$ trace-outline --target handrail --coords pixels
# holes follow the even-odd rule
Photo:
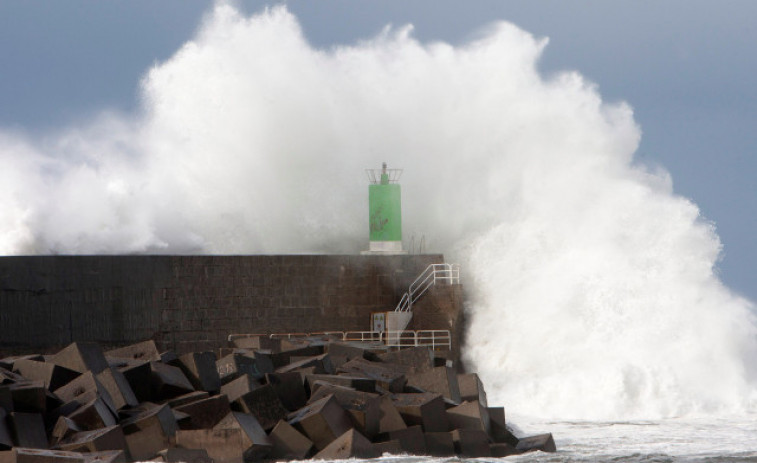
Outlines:
[[[344,340],[345,332],[343,331],[322,331],[320,332],[313,332],[309,333],[309,336],[317,336],[338,337]]]
[[[268,334],[258,333],[251,333],[247,334],[229,334],[227,338],[228,341],[231,342],[235,339],[241,338],[262,337],[266,337],[270,336]]]
[[[416,331],[408,330],[402,330],[400,331],[388,331],[384,332],[385,344],[390,347],[431,347],[432,349],[441,348],[446,348],[451,351],[451,334],[449,330],[420,330]]]
[[[417,346],[417,337],[415,332],[411,330],[400,330],[398,331],[388,331],[384,333],[385,337],[385,344],[390,347],[413,347]]]
[[[381,342],[382,338],[382,331],[346,331],[343,336],[343,341],[359,341],[363,342],[370,341],[376,341]]]
[[[438,347],[446,347],[447,349],[451,349],[451,334],[449,330],[420,330],[416,332],[416,337],[417,345],[428,346],[432,347],[432,349],[436,349]],[[430,344],[426,342],[424,341],[430,341]]]
[[[459,284],[460,277],[458,264],[440,263],[442,264],[430,264],[410,285],[408,290],[402,297],[395,310],[399,312],[411,311],[413,303],[418,299],[432,286],[437,284],[437,282],[443,282],[447,284]]]
[[[341,335],[342,341],[373,342],[377,342],[387,346],[400,348],[407,347],[429,347],[433,349],[442,348],[451,349],[451,334],[449,330],[399,330],[397,331],[336,331],[305,333],[282,333],[260,334],[231,334],[227,337],[230,342],[238,338],[261,337],[267,337],[271,339],[290,339],[294,337],[304,337],[322,335]]]
[[[299,333],[275,333],[270,335],[269,338],[272,339],[290,339],[294,337],[296,338],[301,337],[306,337],[310,335],[307,333],[301,332],[297,332]]]

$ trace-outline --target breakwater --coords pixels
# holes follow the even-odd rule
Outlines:
[[[118,346],[149,339],[154,340],[160,349],[183,353],[216,349],[224,345],[230,333],[262,333],[370,330],[371,312],[392,310],[413,280],[430,264],[443,262],[443,256],[434,254],[405,256],[310,255],[204,256],[0,256],[0,353],[54,351],[74,341],[95,341],[106,346]],[[448,329],[453,333],[453,347],[457,348],[462,327],[462,290],[458,284],[433,290],[414,306],[414,319],[409,329]]]

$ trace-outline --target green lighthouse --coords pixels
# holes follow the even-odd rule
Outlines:
[[[370,240],[368,254],[404,254],[402,247],[401,198],[401,189],[398,182],[402,173],[402,169],[387,169],[387,163],[382,163],[382,169],[367,169],[366,172],[370,183],[369,188],[369,232]]]

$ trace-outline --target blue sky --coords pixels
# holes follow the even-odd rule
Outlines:
[[[752,27],[757,16],[757,3],[750,1],[586,1],[564,2],[543,0],[459,2],[430,0],[398,2],[338,1],[292,1],[285,4],[298,17],[309,41],[316,47],[328,47],[374,36],[386,25],[414,24],[414,35],[423,41],[440,40],[456,44],[474,37],[478,29],[495,20],[507,20],[540,37],[551,39],[540,66],[545,75],[567,69],[576,70],[597,84],[604,101],[628,101],[643,132],[637,160],[651,165],[662,164],[672,175],[675,191],[697,203],[706,219],[715,223],[724,246],[720,270],[725,284],[756,300],[757,251],[752,243],[757,233],[757,157],[757,90],[755,86],[757,28]],[[169,58],[193,34],[212,1],[154,1],[138,0],[105,2],[85,1],[0,2],[0,129],[41,135],[91,118],[102,110],[135,111],[138,107],[138,81],[153,64]],[[239,5],[250,14],[266,6],[263,2],[239,1]]]

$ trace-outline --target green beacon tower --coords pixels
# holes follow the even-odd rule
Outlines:
[[[401,199],[401,189],[398,182],[403,169],[387,169],[387,164],[383,163],[381,169],[365,169],[370,183],[369,188],[369,225],[370,237],[369,250],[364,254],[407,254],[402,248]]]

